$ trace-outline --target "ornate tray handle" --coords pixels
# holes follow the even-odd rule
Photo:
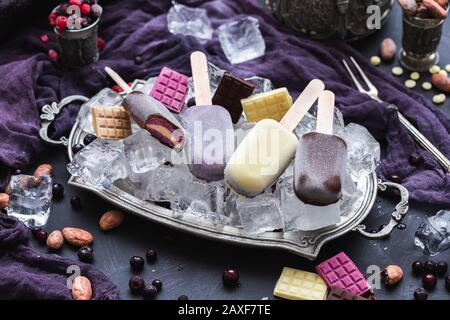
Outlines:
[[[409,203],[408,201],[409,197],[409,193],[407,189],[401,185],[396,183],[390,182],[383,182],[380,180],[378,180],[378,188],[382,191],[384,191],[388,188],[395,188],[399,190],[401,199],[399,203],[396,205],[395,210],[391,215],[391,219],[388,225],[386,225],[383,229],[376,233],[370,233],[366,231],[366,225],[362,224],[359,225],[354,228],[354,231],[358,231],[360,234],[369,239],[381,239],[385,238],[390,235],[390,234],[397,225],[401,223],[409,208]]]
[[[42,106],[42,113],[40,117],[42,121],[41,128],[39,132],[41,138],[47,143],[51,145],[59,145],[68,146],[69,142],[68,138],[63,136],[58,140],[54,140],[48,137],[48,129],[62,109],[64,107],[76,101],[87,102],[89,99],[86,97],[79,95],[74,95],[65,98],[58,103],[54,102],[49,105]]]

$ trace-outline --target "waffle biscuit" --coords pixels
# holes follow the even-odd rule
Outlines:
[[[127,137],[131,135],[131,122],[129,113],[125,109],[121,107],[101,106],[93,106],[91,109],[93,120],[93,127],[96,133],[97,137],[101,139],[114,140],[119,140]]]

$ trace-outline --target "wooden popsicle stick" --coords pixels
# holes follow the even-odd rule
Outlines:
[[[192,74],[194,85],[194,89],[195,95],[196,105],[212,105],[212,98],[211,93],[209,76],[207,58],[203,52],[197,51],[191,54],[191,62]]]
[[[124,90],[127,94],[132,92],[132,90],[129,86],[114,70],[109,67],[105,67],[105,70],[108,75],[120,86],[122,90]]]
[[[328,90],[324,90],[319,97],[318,104],[317,118],[316,131],[320,133],[332,135],[333,133],[333,125],[335,97],[334,93]]]
[[[293,131],[318,98],[319,96],[325,88],[324,84],[320,79],[315,79],[310,82],[291,107],[281,120],[280,123],[288,129],[288,130]]]

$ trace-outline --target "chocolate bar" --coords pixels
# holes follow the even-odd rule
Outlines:
[[[317,274],[287,267],[284,267],[279,279],[276,284],[273,295],[282,298],[293,300],[324,300],[327,295],[327,287],[323,280]]]
[[[95,131],[98,138],[112,140],[117,140],[125,138],[131,135],[131,122],[129,113],[125,109],[121,107],[101,106],[95,106],[91,108],[93,120],[93,127]]]
[[[278,89],[263,93],[258,94],[245,99],[241,100],[242,106],[248,122],[257,122],[264,119],[272,119],[279,122],[291,107],[293,102],[292,98],[286,88]]]
[[[317,272],[325,282],[329,288],[336,287],[344,289],[356,295],[362,295],[370,290],[370,287],[367,281],[363,275],[358,269],[352,260],[343,252],[342,252],[337,255],[323,262],[316,267]]]
[[[328,295],[327,300],[368,300],[360,296],[356,295],[341,288],[336,287],[332,287]]]
[[[154,98],[162,103],[170,110],[178,114],[183,108],[188,91],[188,77],[166,67],[164,67],[161,71],[154,85],[150,95]]]
[[[226,71],[222,77],[217,88],[214,96],[212,101],[214,105],[219,105],[224,107],[230,113],[233,123],[237,123],[242,115],[243,110],[241,100],[246,98],[250,96],[255,89],[255,85],[251,83],[240,78],[234,76],[230,73]]]

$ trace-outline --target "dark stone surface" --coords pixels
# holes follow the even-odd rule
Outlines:
[[[429,260],[414,244],[414,233],[422,219],[442,208],[410,202],[410,210],[404,221],[407,227],[403,230],[395,230],[388,240],[370,241],[352,232],[325,245],[317,261],[312,262],[300,257],[281,251],[241,247],[200,238],[164,227],[128,213],[124,224],[116,230],[106,233],[99,230],[98,223],[101,214],[113,207],[94,195],[67,185],[69,176],[65,168],[67,160],[63,150],[48,148],[37,161],[35,165],[28,168],[30,173],[39,163],[50,163],[54,166],[56,181],[64,184],[65,194],[62,200],[52,204],[51,216],[45,230],[50,231],[68,226],[85,228],[94,234],[95,265],[118,285],[123,299],[140,298],[129,294],[128,281],[133,274],[129,266],[130,257],[136,255],[145,257],[146,251],[151,248],[158,252],[158,261],[153,264],[146,262],[141,274],[148,284],[155,279],[159,279],[165,284],[157,299],[175,299],[184,293],[191,299],[259,299],[263,297],[272,298],[272,291],[283,267],[287,266],[312,271],[317,263],[341,251],[345,251],[364,273],[369,265],[377,265],[381,268],[389,264],[398,264],[403,268],[405,275],[401,283],[392,289],[387,288],[383,285],[375,292],[378,299],[412,299],[414,290],[422,285],[420,278],[412,275],[411,264],[414,260]],[[400,44],[401,30],[400,12],[396,9],[389,22],[382,31],[354,45],[368,57],[377,53],[379,44],[384,37],[390,36]],[[389,221],[390,215],[397,199],[385,196],[380,196],[367,220],[368,230],[375,229]],[[241,286],[232,290],[223,287],[221,278],[222,271],[230,267],[240,271]],[[429,299],[449,299],[450,295],[445,291],[443,278],[439,278],[435,291],[430,292]],[[450,47],[450,40],[447,36],[440,47],[443,65],[450,62],[448,54]],[[70,198],[77,194],[81,199],[83,207],[77,211],[70,207]],[[61,252],[62,255],[76,258],[76,251],[66,245]],[[435,261],[450,261],[450,250],[435,257]],[[398,62],[380,66],[388,72]],[[445,35],[450,30],[447,22]],[[449,108],[448,102],[444,108]]]

